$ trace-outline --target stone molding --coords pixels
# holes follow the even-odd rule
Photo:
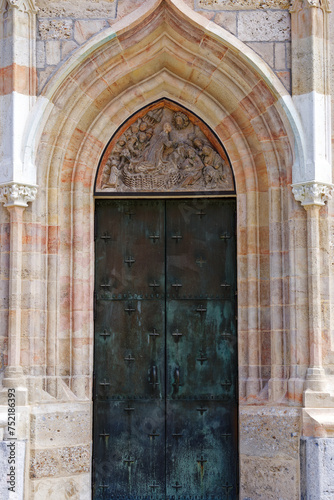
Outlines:
[[[15,8],[23,12],[25,12],[35,14],[40,10],[36,7],[35,0],[0,0],[0,13],[2,13],[6,10],[8,9],[9,10]]]
[[[16,182],[0,185],[0,202],[4,203],[5,207],[19,206],[24,207],[28,207],[28,202],[33,202],[36,198],[37,190],[37,186],[30,185],[17,183]]]
[[[296,201],[300,201],[302,206],[316,205],[321,206],[325,205],[325,202],[332,198],[332,196],[334,185],[316,181],[309,181],[311,182],[300,183],[292,185],[292,192],[296,200]]]

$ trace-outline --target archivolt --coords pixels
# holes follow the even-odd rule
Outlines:
[[[50,299],[49,308],[60,311],[64,327],[63,336],[71,338],[71,360],[66,370],[72,377],[71,388],[79,396],[85,396],[89,384],[85,379],[90,374],[91,354],[93,267],[93,186],[97,167],[104,149],[114,132],[134,113],[157,99],[168,98],[194,112],[215,131],[227,151],[234,171],[238,201],[238,242],[239,288],[245,295],[238,313],[243,319],[240,328],[248,338],[248,349],[240,363],[250,369],[240,378],[247,382],[242,394],[252,397],[259,395],[259,330],[261,326],[261,286],[268,285],[266,271],[269,262],[282,266],[279,254],[281,242],[270,242],[269,231],[272,223],[287,217],[282,210],[281,188],[290,183],[293,163],[303,161],[303,142],[298,121],[288,94],[270,69],[247,47],[226,31],[198,15],[178,0],[146,1],[137,12],[136,22],[125,18],[78,50],[52,78],[40,97],[32,117],[31,130],[26,151],[26,160],[37,163],[37,184],[46,189],[45,200],[49,217],[49,254],[55,253],[58,260],[49,272],[50,280],[57,282],[58,296]],[[59,329],[55,320],[48,325],[48,365],[58,365],[55,338]],[[282,349],[278,346],[271,360],[274,366],[282,366]],[[68,298],[63,311],[60,295],[65,289]],[[282,304],[282,297],[276,297],[277,303]],[[275,207],[275,212],[270,212],[269,207]],[[272,371],[271,377],[279,376]]]

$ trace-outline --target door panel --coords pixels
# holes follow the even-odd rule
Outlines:
[[[234,200],[204,200],[105,200],[96,202],[95,364],[94,389],[94,499],[122,498],[127,499],[237,499],[237,393],[235,204]]]
[[[100,428],[95,430],[95,457],[99,458],[97,463],[95,458],[95,485],[94,498],[99,499],[121,498],[130,499],[147,498],[148,494],[153,495],[153,498],[164,498],[165,486],[165,407],[163,402],[154,402],[150,400],[142,401],[116,401],[100,402],[96,408],[95,416]]]
[[[235,336],[232,336],[233,328],[231,315],[234,319],[234,309],[229,302],[210,300],[167,300],[167,307],[166,311],[167,321],[166,333],[167,341],[167,393],[169,398],[176,399],[219,399],[234,398],[236,389],[235,363],[236,359],[236,353]],[[198,309],[205,309],[205,312],[198,312]],[[176,379],[179,376],[179,384]]]
[[[226,498],[225,492],[229,491],[229,499],[236,498],[235,480],[237,471],[235,459],[236,427],[237,418],[235,405],[217,406],[216,402],[208,401],[202,403],[190,401],[167,401],[167,473],[166,477],[167,495],[176,499],[182,499],[199,498],[220,500]]]
[[[165,353],[165,286],[164,203],[155,201],[127,202],[109,200],[105,202],[97,202],[96,225],[95,381],[94,394],[94,499],[118,498],[131,499],[147,498],[148,493],[154,494],[154,498],[165,498]]]
[[[144,300],[116,300],[110,301],[102,300],[98,301],[97,310],[97,317],[102,319],[96,321],[96,334],[97,340],[95,348],[95,356],[99,361],[95,367],[96,388],[97,394],[105,399],[144,398],[163,398],[165,390],[164,378],[165,364],[164,320],[165,310],[164,301],[157,299]],[[149,379],[150,372],[154,365],[156,369],[156,379],[153,386]],[[101,386],[106,378],[109,386]],[[131,308],[131,313],[124,311]]]

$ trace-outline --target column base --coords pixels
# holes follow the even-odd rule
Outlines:
[[[307,370],[305,384],[305,389],[320,392],[325,392],[326,382],[325,372],[323,368],[319,367],[314,367],[312,368],[308,368]]]
[[[306,408],[334,408],[334,396],[329,393],[325,391],[315,391],[308,389],[306,389],[303,394],[303,406]]]

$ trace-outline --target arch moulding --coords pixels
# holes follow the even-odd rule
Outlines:
[[[194,113],[213,130],[223,145],[231,162],[235,178],[238,212],[239,366],[240,400],[248,403],[289,399],[295,404],[301,404],[303,381],[308,355],[306,346],[302,364],[297,365],[295,347],[298,341],[292,312],[289,325],[281,309],[293,299],[294,287],[289,276],[289,264],[282,254],[289,244],[287,221],[295,217],[304,220],[304,214],[294,200],[290,188],[293,164],[303,164],[303,139],[299,122],[290,97],[270,69],[247,47],[232,35],[192,11],[180,1],[147,2],[136,13],[136,21],[124,19],[89,42],[67,61],[49,82],[39,98],[31,117],[30,132],[26,148],[25,161],[36,164],[39,189],[39,206],[45,206],[45,216],[37,221],[47,234],[47,242],[40,252],[48,255],[45,267],[47,298],[45,369],[46,381],[42,385],[49,395],[59,398],[91,399],[93,334],[93,276],[94,182],[100,159],[112,135],[134,113],[157,100],[167,98]],[[37,204],[31,207],[31,218],[36,217]],[[284,283],[290,279],[290,296]],[[275,269],[275,276],[270,274],[269,269]]]

